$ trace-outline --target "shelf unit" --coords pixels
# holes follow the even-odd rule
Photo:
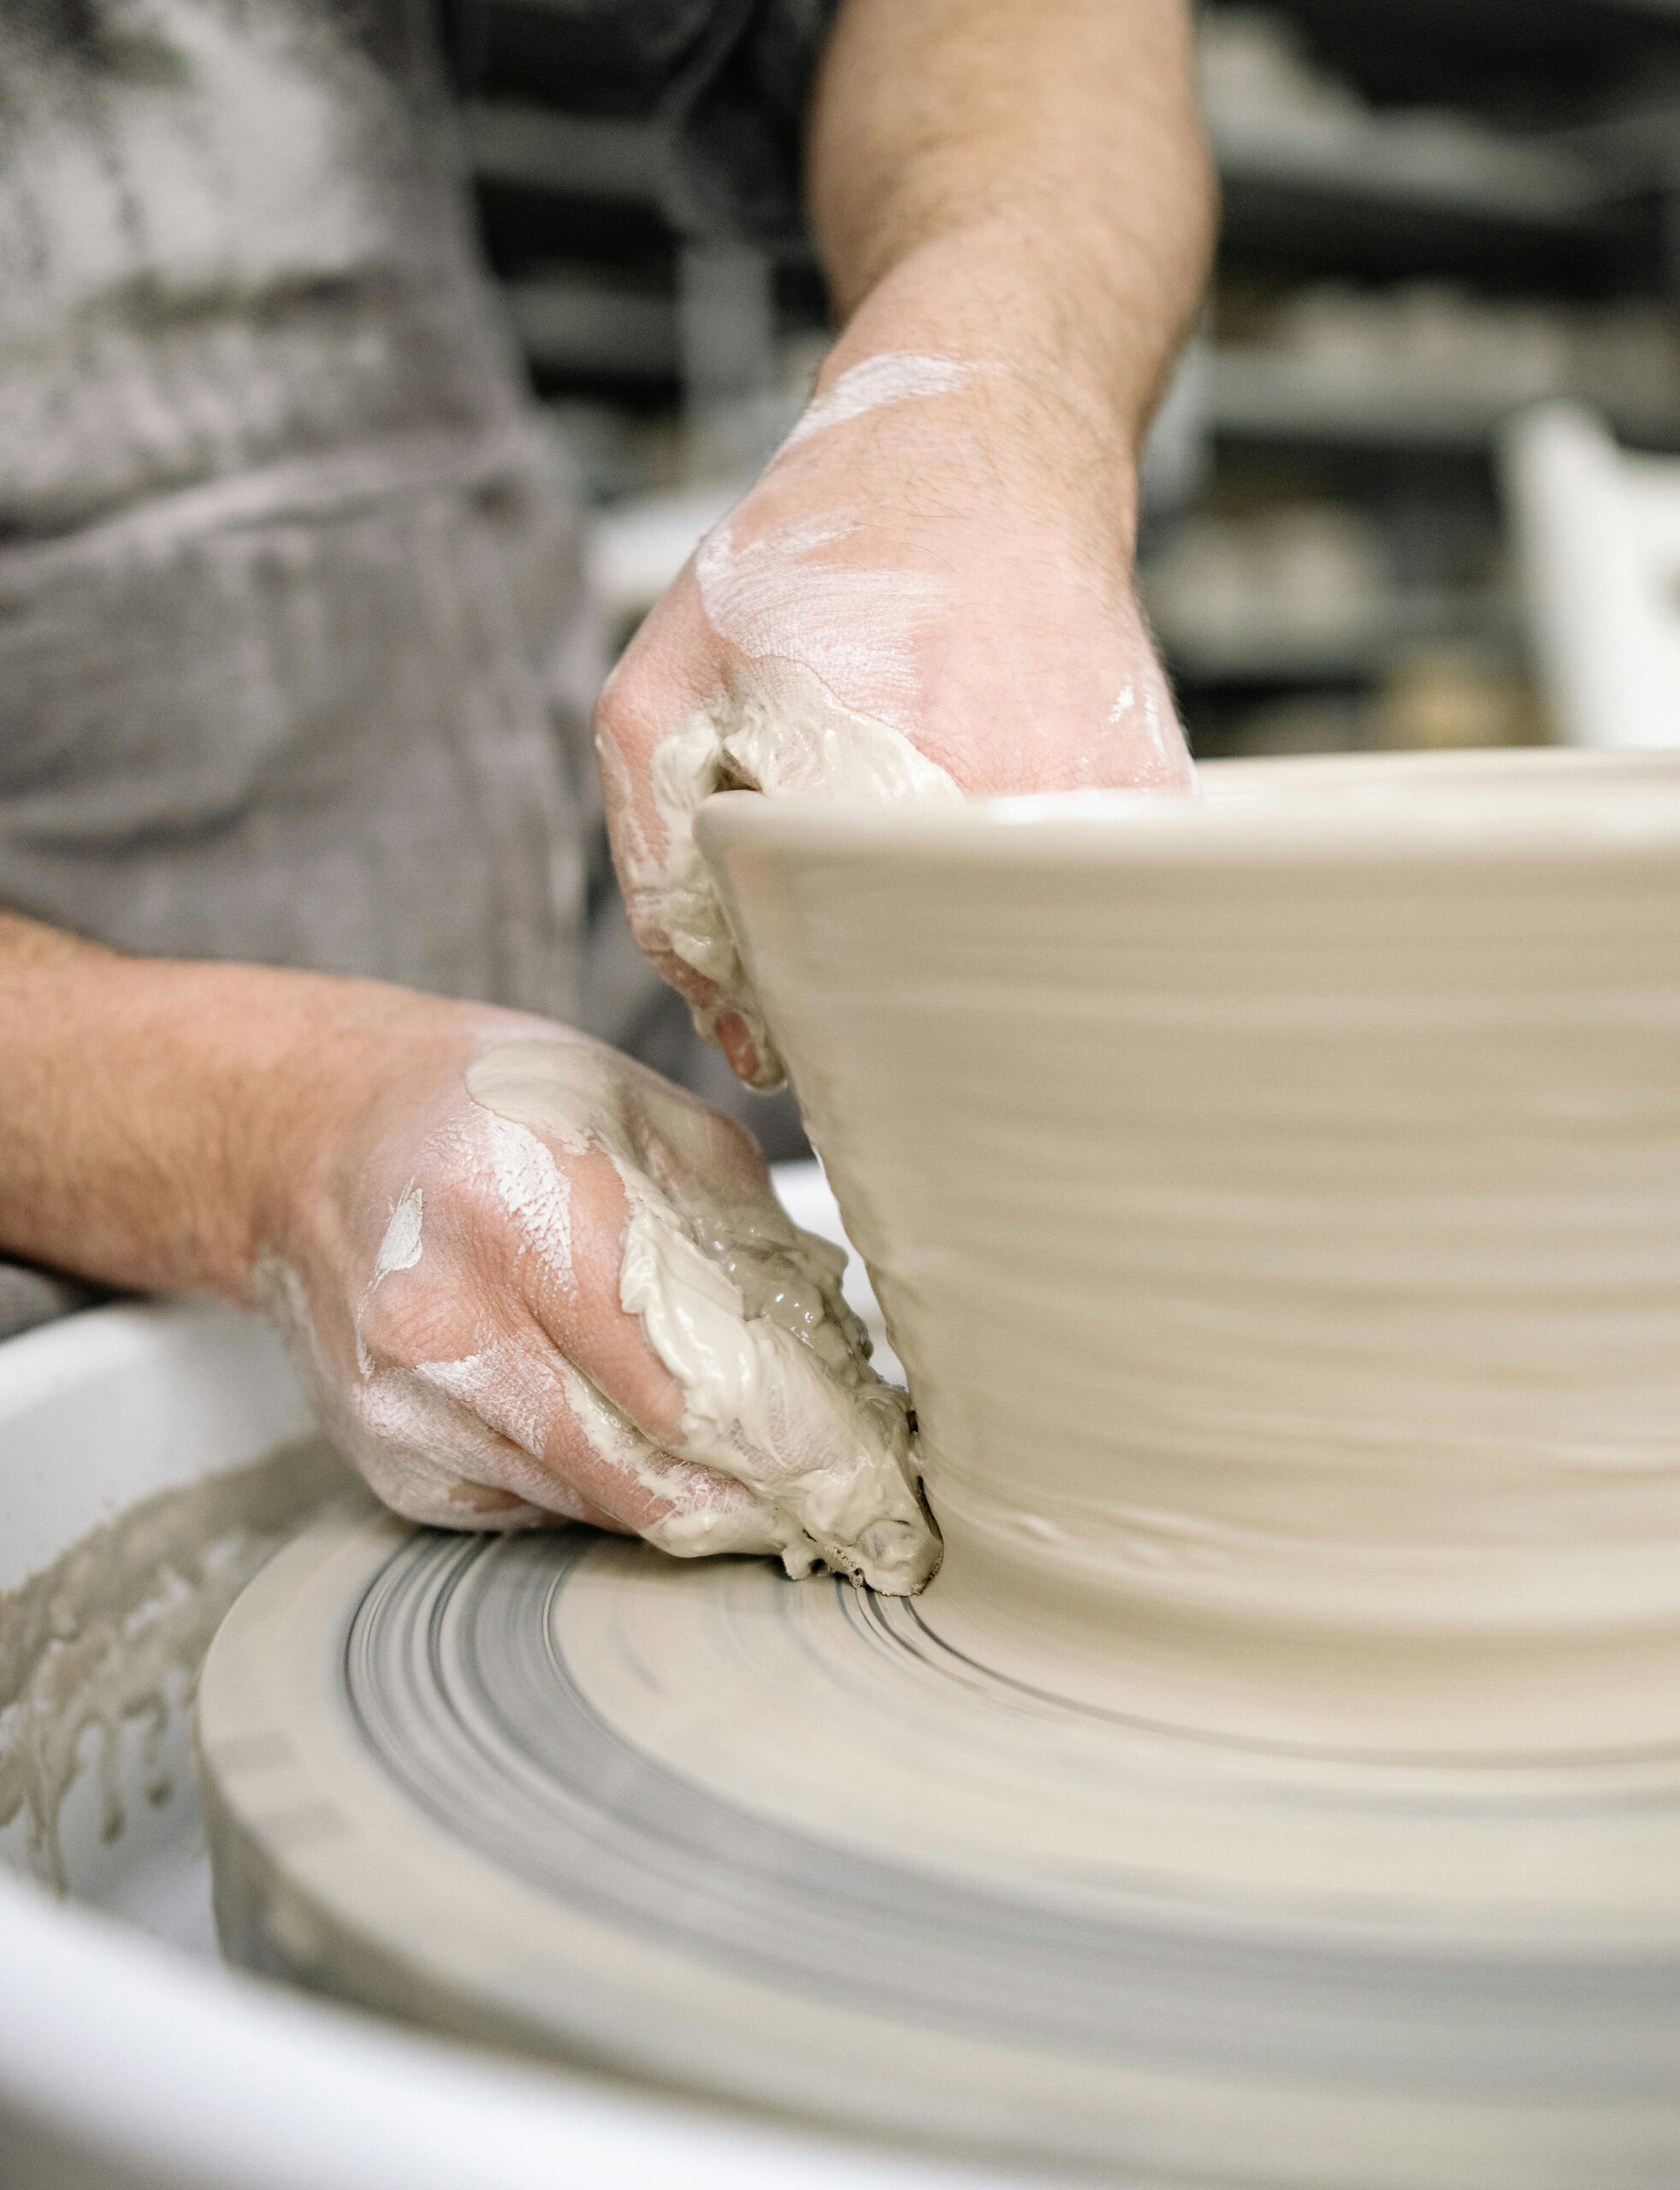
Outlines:
[[[1374,721],[1384,684],[1430,648],[1462,656],[1466,678],[1509,676],[1526,651],[1506,568],[1492,459],[1504,423],[1529,403],[1565,395],[1592,405],[1625,441],[1657,450],[1680,447],[1680,376],[1572,368],[1487,338],[1441,358],[1411,354],[1376,316],[1359,351],[1268,334],[1265,303],[1319,285],[1388,294],[1397,284],[1448,284],[1494,311],[1550,311],[1561,322],[1635,302],[1662,309],[1680,283],[1680,0],[1283,0],[1272,12],[1293,27],[1310,56],[1293,126],[1277,110],[1218,115],[1213,135],[1226,197],[1218,275],[1222,296],[1244,303],[1199,366],[1200,499],[1239,522],[1270,505],[1328,500],[1358,513],[1388,546],[1392,582],[1381,597],[1344,603],[1337,641],[1316,645],[1293,628],[1287,601],[1258,607],[1249,632],[1168,626],[1164,648],[1200,751],[1241,750],[1246,714],[1286,694],[1334,687],[1368,694]],[[1314,104],[1313,70],[1350,87]],[[1666,109],[1651,87],[1670,85]]]
[[[1352,372],[1339,362],[1287,349],[1233,346],[1215,351],[1208,359],[1205,398],[1207,424],[1214,435],[1229,441],[1257,443],[1485,453],[1512,412],[1533,402],[1562,396],[1582,401],[1606,416],[1624,440],[1653,449],[1680,448],[1680,400],[1659,392],[1642,395],[1623,386],[1601,387],[1588,378],[1455,374],[1399,361],[1375,370]]]
[[[1375,677],[1398,653],[1423,646],[1468,645],[1489,653],[1507,654],[1517,644],[1517,619],[1504,598],[1463,593],[1417,591],[1381,601],[1329,627],[1256,619],[1180,633],[1169,624],[1156,623],[1157,636],[1166,647],[1180,684],[1193,688],[1317,686],[1360,684]]]

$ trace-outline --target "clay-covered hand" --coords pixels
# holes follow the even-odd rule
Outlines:
[[[839,1294],[843,1253],[795,1228],[775,1200],[757,1147],[734,1122],[641,1066],[549,1022],[383,992],[398,1017],[364,1043],[340,1043],[285,1159],[290,1177],[268,1228],[255,1291],[281,1322],[324,1422],[383,1500],[407,1517],[453,1528],[507,1530],[567,1516],[642,1535],[672,1553],[777,1552],[796,1575],[823,1564],[893,1593],[919,1589],[938,1562],[938,1544],[912,1485],[906,1401],[868,1368],[863,1329]]]
[[[801,422],[753,490],[711,533],[638,634],[602,695],[596,730],[616,860],[636,938],[748,1082],[773,1086],[782,1068],[754,1003],[690,828],[695,806],[719,787],[926,799],[1113,786],[1185,789],[1192,775],[1186,746],[1132,586],[1132,459],[1123,435],[1071,378],[988,358],[865,351],[850,337],[831,359]]]

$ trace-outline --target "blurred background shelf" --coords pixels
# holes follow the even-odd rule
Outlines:
[[[533,372],[547,379],[621,382],[670,387],[679,375],[678,321],[672,297],[609,282],[587,268],[575,272],[550,269],[546,275],[510,281],[503,292],[516,334]]]
[[[669,148],[666,132],[656,120],[573,115],[519,100],[477,98],[466,102],[461,116],[468,162],[477,181],[564,198],[624,199],[658,206],[666,182]]]
[[[1204,333],[1166,405],[1151,453],[1141,548],[1145,595],[1201,752],[1544,734],[1519,616],[1496,456],[1508,423],[1529,405],[1565,396],[1586,404],[1634,449],[1680,452],[1680,0],[1281,0],[1198,10],[1204,100],[1225,201],[1217,271]],[[463,129],[487,249],[532,373],[600,515],[592,560],[616,628],[626,631],[791,422],[826,339],[826,300],[811,255],[695,250],[675,235],[665,212],[671,156],[664,124],[606,18],[559,0],[453,0]]]
[[[1279,125],[1215,120],[1210,139],[1229,204],[1269,192],[1286,208],[1293,192],[1305,204],[1328,200],[1358,226],[1378,207],[1415,216],[1445,215],[1468,222],[1594,238],[1606,234],[1607,192],[1605,176],[1572,152],[1502,139],[1492,132],[1433,115],[1417,121],[1366,121],[1316,128],[1309,119]]]
[[[1511,411],[1530,402],[1563,396],[1586,402],[1602,414],[1624,438],[1653,448],[1680,448],[1680,400],[1660,389],[1513,372],[1505,382],[1395,361],[1370,372],[1352,372],[1338,362],[1304,358],[1295,352],[1254,347],[1219,351],[1211,357],[1206,398],[1208,429],[1231,441],[1485,452]]]
[[[1181,684],[1201,686],[1303,686],[1358,684],[1380,675],[1397,657],[1420,646],[1466,643],[1482,649],[1516,652],[1517,621],[1509,605],[1466,601],[1463,595],[1444,595],[1403,599],[1348,614],[1335,628],[1259,624],[1178,631],[1156,621],[1156,633],[1169,649]]]

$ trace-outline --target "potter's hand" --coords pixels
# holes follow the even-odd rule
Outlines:
[[[926,798],[1126,784],[1177,790],[1190,779],[1186,748],[1131,586],[1127,453],[1073,382],[985,358],[877,352],[847,363],[843,345],[790,439],[749,494],[712,533],[640,631],[603,695],[596,725],[615,853],[635,934],[745,1080],[772,1086],[781,1074],[691,833],[694,811],[708,792],[733,784],[765,791]]]
[[[1189,761],[1131,585],[1137,448],[1204,278],[1213,228],[1211,175],[1195,115],[1187,9],[1175,0],[845,0],[811,103],[807,211],[843,330],[794,437],[653,613],[604,695],[597,725],[615,853],[636,933],[745,1079],[770,1085],[780,1074],[689,835],[692,808],[713,787],[937,797],[1123,785],[1185,788]]]
[[[675,1552],[778,1551],[796,1573],[820,1560],[896,1592],[920,1587],[938,1553],[909,1482],[906,1402],[867,1370],[861,1329],[837,1291],[843,1256],[794,1228],[772,1198],[757,1147],[729,1120],[640,1067],[547,1021],[443,1001],[384,985],[259,967],[130,959],[0,912],[0,1250],[121,1287],[204,1290],[267,1309],[281,1323],[326,1424],[381,1495],[404,1513],[450,1527],[506,1529],[571,1515],[641,1534]]]
[[[506,1530],[563,1515],[641,1534],[674,1554],[777,1551],[795,1575],[821,1563],[893,1592],[920,1587],[938,1552],[907,1476],[908,1440],[902,1395],[875,1378],[837,1286],[843,1255],[795,1228],[775,1202],[756,1146],[724,1116],[617,1054],[545,1022],[410,998],[407,1014],[316,1095],[287,1198],[259,1264],[258,1296],[282,1323],[324,1422],[382,1498],[405,1516],[447,1527]]]

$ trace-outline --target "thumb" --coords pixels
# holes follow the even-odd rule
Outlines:
[[[790,1573],[807,1574],[819,1562],[888,1594],[913,1594],[938,1566],[939,1544],[912,1484],[908,1400],[848,1349],[831,1361],[767,1313],[748,1316],[740,1288],[677,1224],[632,1223],[626,1241],[620,1293],[624,1306],[639,1315],[652,1347],[683,1389],[685,1411],[671,1449],[748,1487],[786,1531],[779,1548]]]

